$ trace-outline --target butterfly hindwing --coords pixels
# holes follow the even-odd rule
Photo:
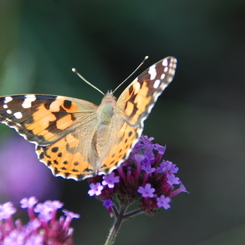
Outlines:
[[[82,149],[81,142],[78,136],[75,132],[71,132],[66,135],[56,142],[50,145],[42,147],[37,145],[36,150],[40,160],[41,161],[46,164],[45,165],[51,169],[52,173],[56,176],[60,176],[64,178],[74,179],[77,180],[81,180],[85,177],[93,176],[93,168],[88,161],[85,154],[81,154],[89,149],[86,148],[86,144]],[[81,148],[83,151],[82,153]]]

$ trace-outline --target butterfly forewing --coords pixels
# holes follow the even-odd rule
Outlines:
[[[0,97],[0,121],[10,127],[15,128],[17,132],[29,141],[41,145],[47,145],[57,140],[62,137],[70,131],[77,127],[80,122],[76,114],[81,110],[76,102],[80,100],[62,96],[44,95],[36,95],[28,94],[26,95],[15,95],[3,97]],[[92,111],[95,111],[97,107],[90,102],[84,101],[84,114],[88,114]]]
[[[79,180],[99,174],[105,174],[109,173],[116,168],[126,159],[141,135],[144,121],[148,116],[156,101],[163,91],[172,80],[174,75],[177,61],[174,57],[168,57],[153,65],[136,78],[123,92],[116,103],[112,93],[108,93],[103,99],[100,106],[97,106],[92,103],[87,101],[63,96],[27,94],[28,95],[16,95],[0,97],[0,122],[14,129],[27,140],[36,145],[36,151],[40,161],[44,162],[52,171],[53,175]]]
[[[162,60],[161,60],[150,67],[137,77],[123,92],[119,98],[117,103],[119,108],[124,113],[125,117],[129,124],[136,126],[143,127],[143,122],[148,116],[151,111],[157,100],[157,99],[172,80],[174,76],[176,67],[177,60],[173,57],[168,57]]]

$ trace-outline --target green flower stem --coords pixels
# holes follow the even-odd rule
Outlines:
[[[114,223],[111,229],[106,241],[104,245],[111,245],[113,244],[118,233],[122,223],[123,222],[125,218],[124,217],[124,213],[126,212],[127,208],[126,206],[122,206],[121,205],[120,210],[117,216],[113,216],[115,217]]]
[[[115,239],[117,235],[122,224],[122,222],[140,214],[145,213],[139,209],[137,210],[135,210],[126,214],[124,213],[127,211],[128,205],[124,205],[126,206],[121,206],[120,209],[119,213],[118,213],[116,208],[113,209],[114,215],[115,218],[114,223],[111,229],[107,239],[104,245],[112,245],[115,241]]]
[[[136,216],[144,213],[144,211],[142,211],[139,209],[137,210],[135,210],[131,212],[126,214],[125,216],[124,214],[124,219],[128,219],[132,218]]]

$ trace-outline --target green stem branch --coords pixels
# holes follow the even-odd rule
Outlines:
[[[121,225],[124,220],[124,213],[126,212],[127,208],[126,206],[122,206],[120,209],[120,210],[117,216],[115,216],[114,224],[113,225],[108,236],[106,241],[104,245],[111,245],[113,244],[118,233]]]

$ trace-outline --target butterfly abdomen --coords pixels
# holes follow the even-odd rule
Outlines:
[[[93,137],[92,143],[92,147],[94,147],[95,151],[99,158],[103,155],[106,149],[111,136],[113,117],[115,113],[115,108],[116,102],[112,95],[113,94],[107,93],[109,94],[106,94],[97,110],[97,129]]]

